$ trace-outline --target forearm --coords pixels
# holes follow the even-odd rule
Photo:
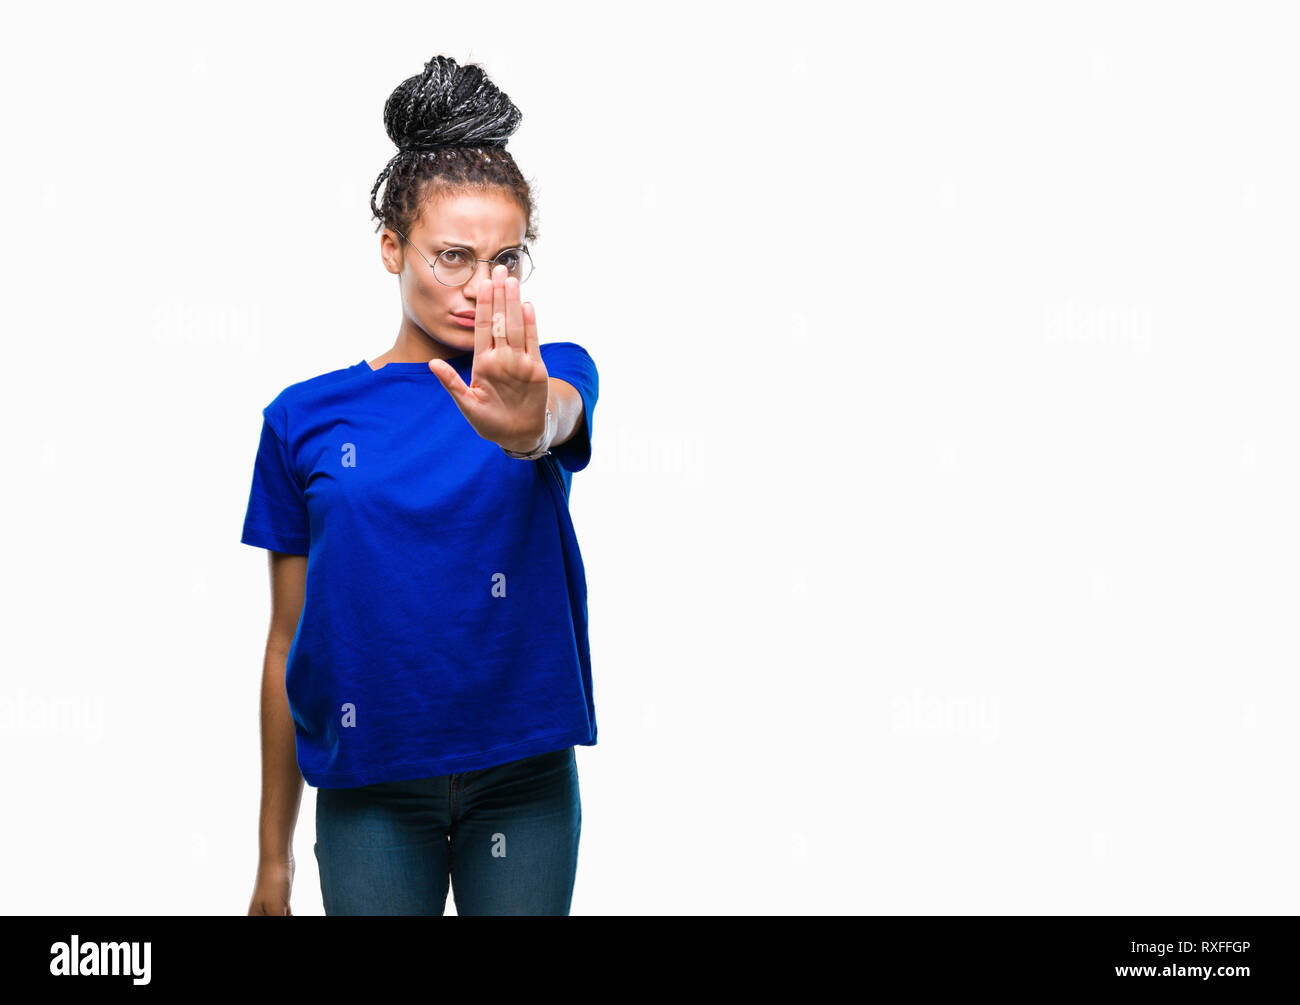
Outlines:
[[[263,862],[282,862],[292,858],[293,835],[297,820],[304,781],[297,764],[294,725],[288,701],[285,683],[287,651],[268,647],[264,665],[261,695],[262,790],[259,826],[259,859]]]
[[[557,427],[551,447],[564,443],[575,435],[583,418],[583,403],[581,397],[575,388],[565,380],[550,377],[551,393],[550,407]]]

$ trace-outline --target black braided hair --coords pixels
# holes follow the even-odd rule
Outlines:
[[[530,183],[523,177],[512,155],[504,149],[523,116],[508,96],[496,87],[477,63],[462,64],[439,54],[426,63],[422,72],[403,80],[387,99],[384,111],[385,130],[399,149],[377,178],[371,193],[372,216],[379,220],[375,232],[388,225],[409,234],[426,198],[435,192],[480,191],[499,187],[514,197],[525,213],[525,243],[538,239],[534,224],[536,208]],[[375,194],[387,178],[382,203],[376,206]]]

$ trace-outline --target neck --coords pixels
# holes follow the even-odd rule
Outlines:
[[[445,359],[473,351],[472,343],[468,348],[460,348],[434,339],[404,319],[393,347],[373,362],[377,364],[389,362],[426,362],[432,359]],[[472,339],[473,332],[466,332]]]

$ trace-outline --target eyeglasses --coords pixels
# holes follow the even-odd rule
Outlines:
[[[475,275],[478,261],[489,262],[489,277],[497,264],[507,267],[507,275],[516,277],[521,284],[526,280],[534,269],[527,247],[521,246],[504,250],[492,259],[477,259],[470,249],[455,247],[440,252],[435,261],[431,262],[399,229],[392,227],[430,266],[436,279],[444,285],[456,287],[464,285]]]

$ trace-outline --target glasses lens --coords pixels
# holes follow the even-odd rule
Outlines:
[[[493,267],[497,264],[504,265],[508,270],[507,275],[515,277],[521,283],[527,279],[532,269],[531,259],[525,249],[519,248],[502,252],[497,258]]]
[[[441,282],[450,286],[461,286],[474,276],[477,264],[476,258],[465,249],[453,248],[441,252],[434,262],[435,277]],[[532,261],[526,249],[518,248],[502,252],[493,262],[492,270],[497,263],[507,267],[507,276],[514,276],[521,283],[527,279],[532,270]]]
[[[476,264],[474,257],[463,249],[452,248],[441,252],[434,262],[435,277],[444,284],[452,286],[460,286],[470,279],[474,272]]]

